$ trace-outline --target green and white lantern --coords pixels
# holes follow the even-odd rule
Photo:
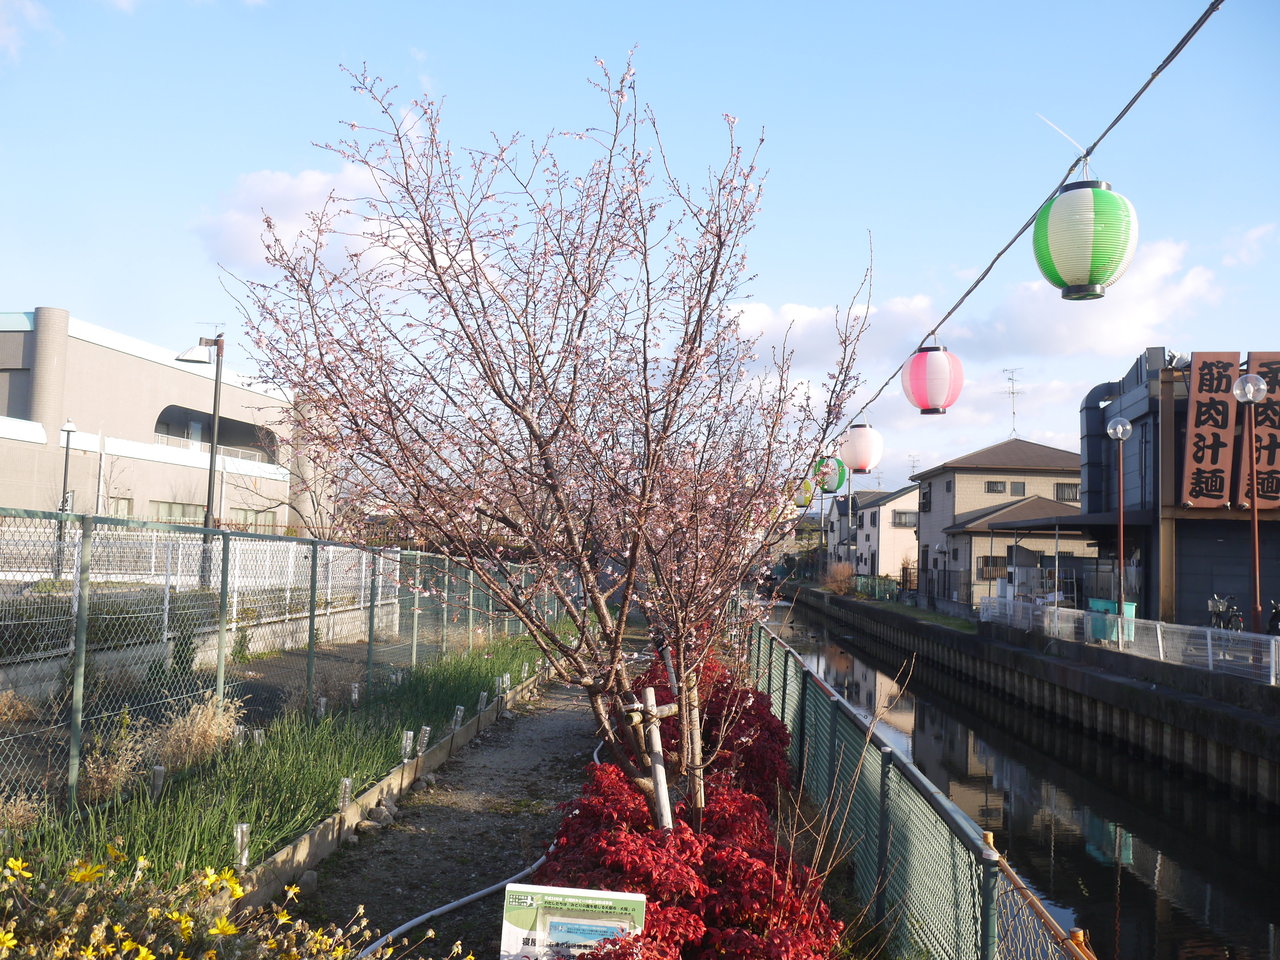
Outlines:
[[[847,471],[845,465],[839,457],[825,457],[820,459],[814,464],[813,473],[823,491],[827,493],[834,493],[843,488],[847,477]]]
[[[1090,179],[1066,185],[1038,213],[1034,224],[1033,245],[1038,266],[1047,281],[1061,289],[1061,298],[1069,300],[1090,300],[1103,297],[1106,288],[1122,276],[1132,260],[1138,237],[1138,224],[1133,206],[1125,197],[1111,190],[1110,183]]]

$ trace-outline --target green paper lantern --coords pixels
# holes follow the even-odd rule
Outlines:
[[[1037,265],[1047,281],[1061,289],[1063,300],[1089,300],[1103,297],[1106,288],[1122,276],[1132,260],[1138,237],[1138,224],[1133,206],[1125,197],[1111,190],[1109,182],[1091,180],[1068,184],[1038,212],[1034,225],[1033,244]]]
[[[821,489],[827,493],[833,493],[838,491],[844,486],[847,476],[847,471],[845,465],[839,457],[825,457],[819,459],[814,465],[813,474],[818,480]]]

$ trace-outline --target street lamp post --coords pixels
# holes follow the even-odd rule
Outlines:
[[[1251,632],[1261,634],[1260,556],[1257,492],[1255,488],[1258,453],[1254,436],[1255,430],[1256,405],[1264,400],[1268,392],[1267,382],[1257,374],[1246,374],[1236,380],[1232,389],[1233,395],[1244,407],[1246,433],[1245,437],[1244,460],[1248,467],[1246,490],[1250,505],[1252,545],[1252,584],[1253,592],[1251,616]]]
[[[198,344],[177,356],[176,360],[188,363],[207,364],[211,362],[210,355],[212,351],[215,368],[207,489],[203,526],[205,530],[200,575],[201,586],[210,586],[212,578],[212,534],[208,532],[214,526],[214,505],[220,413],[220,398],[224,349],[224,336],[219,332],[214,338],[200,337]]]
[[[54,579],[59,582],[62,578],[65,544],[66,513],[69,509],[69,467],[70,441],[77,428],[69,417],[60,429],[64,448],[64,466],[62,480],[61,494],[58,507],[59,517],[57,525],[57,542],[55,552],[55,564]]]
[[[212,361],[215,365],[214,386],[211,426],[210,451],[204,521],[203,525],[207,529],[213,529],[214,509],[215,483],[220,415],[220,398],[224,349],[224,335],[220,333],[213,338],[201,337],[197,346],[190,348],[175,358],[179,361],[188,363],[207,364],[211,362],[209,348],[214,348]]]
[[[1132,435],[1132,425],[1125,417],[1115,417],[1107,425],[1107,434],[1117,442],[1117,573],[1118,577],[1117,612],[1120,617],[1125,617],[1125,586],[1124,575],[1125,561],[1124,538],[1124,467],[1123,458],[1124,442]]]

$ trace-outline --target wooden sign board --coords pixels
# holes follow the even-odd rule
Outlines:
[[[1191,358],[1186,441],[1183,465],[1182,504],[1188,507],[1222,507],[1231,505],[1235,421],[1237,404],[1231,389],[1239,373],[1240,354],[1236,352],[1193,353]]]
[[[1253,406],[1254,423],[1253,466],[1255,472],[1259,510],[1280,508],[1280,352],[1263,352],[1251,351],[1247,357],[1247,371],[1262,377],[1268,385],[1268,391],[1265,400]],[[1241,454],[1236,487],[1236,502],[1242,504],[1251,503],[1253,493],[1248,489],[1250,452],[1242,434]]]

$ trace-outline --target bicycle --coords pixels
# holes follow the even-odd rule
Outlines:
[[[1234,594],[1223,597],[1214,594],[1208,602],[1208,606],[1211,617],[1210,627],[1220,629],[1238,631],[1243,631],[1244,627],[1243,612],[1236,604]]]

